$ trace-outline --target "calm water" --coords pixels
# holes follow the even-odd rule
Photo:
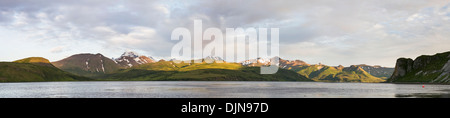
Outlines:
[[[425,88],[418,84],[398,84],[376,83],[333,83],[311,82],[222,82],[224,81],[202,82],[186,81],[182,82],[178,81],[140,81],[122,82],[124,81],[112,82],[42,82],[20,83],[0,83],[0,97],[5,98],[60,98],[64,97],[75,98],[231,98],[314,98],[330,98],[345,98],[349,97],[368,98],[415,97],[450,97],[450,85],[425,85]]]

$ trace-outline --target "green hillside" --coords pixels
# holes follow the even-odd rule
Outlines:
[[[357,66],[345,67],[332,67],[324,65],[303,65],[299,66],[289,67],[288,69],[296,72],[315,81],[330,82],[371,82],[369,83],[375,82],[373,83],[380,82],[384,82],[385,80],[375,77],[371,75],[359,67]]]
[[[27,58],[12,62],[0,62],[0,82],[28,82],[51,81],[67,81],[86,80],[90,80],[89,78],[77,76],[61,70],[51,65],[47,59],[43,58],[31,57],[33,58]]]
[[[50,61],[42,57],[28,57],[30,58],[26,58],[14,61],[12,62],[21,63],[50,63]]]
[[[19,63],[31,63],[43,66],[55,67],[50,63],[50,61],[42,57],[28,57],[30,58],[26,58],[14,61],[12,62]]]
[[[150,80],[159,80],[170,81],[174,80],[193,81],[312,81],[305,77],[298,74],[292,71],[281,69],[275,74],[271,75],[264,75],[260,74],[260,67],[245,67],[237,63],[195,63],[191,64],[185,63],[180,63],[178,64],[171,61],[162,61],[154,63],[146,64],[121,71],[117,73],[111,74],[102,79],[113,80],[141,80],[145,81]]]

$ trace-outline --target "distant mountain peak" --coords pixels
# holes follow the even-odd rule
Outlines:
[[[360,66],[354,65],[349,66],[351,67],[344,68],[344,70],[351,71],[360,71],[365,72],[365,70],[363,70]]]
[[[203,57],[203,61],[208,62],[206,63],[219,62],[223,62],[224,61],[221,57],[215,56],[208,56],[204,58]]]
[[[224,60],[220,57],[216,56],[208,56],[203,59],[210,59],[218,61],[222,61]]]
[[[242,65],[247,66],[260,66],[264,65],[266,66],[271,64],[273,60],[277,59],[279,60],[278,65],[281,68],[287,68],[295,66],[301,66],[305,65],[309,66],[311,64],[308,64],[305,62],[301,60],[285,60],[277,56],[270,58],[261,58],[261,57],[254,59],[252,59],[241,62]]]
[[[371,65],[363,64],[360,64],[358,65],[355,66],[369,66]]]
[[[143,56],[138,54],[138,53],[131,51],[126,51],[118,58],[114,59],[114,61],[118,64],[123,67],[130,67],[134,66],[148,63],[152,63],[157,62],[151,57]]]
[[[122,57],[126,57],[124,56],[131,57],[135,58],[141,56],[137,53],[132,51],[128,51],[124,52],[121,56]]]
[[[52,63],[54,66],[68,72],[78,75],[82,75],[89,76],[89,77],[101,75],[114,72],[120,68],[118,64],[114,63],[114,61],[109,58],[106,57],[99,53],[95,54],[85,53],[81,53],[83,54],[76,54],[58,61]]]
[[[345,68],[343,65],[340,65],[335,68],[341,70]]]

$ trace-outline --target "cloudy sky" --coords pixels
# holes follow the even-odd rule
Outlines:
[[[108,57],[117,57],[127,50],[135,51],[143,55],[151,56],[159,58],[169,58],[171,49],[176,42],[170,40],[171,31],[178,27],[192,27],[194,19],[199,19],[203,21],[203,29],[215,27],[220,29],[242,27],[263,27],[280,29],[280,57],[290,59],[300,59],[312,64],[321,63],[334,66],[339,65],[366,64],[393,67],[397,58],[402,57],[414,58],[423,54],[434,54],[440,52],[450,51],[450,0],[289,0],[284,1],[272,0],[246,0],[242,2],[238,0],[203,0],[199,1],[173,0],[151,1],[145,0],[5,0],[0,0],[0,61],[11,61],[32,56],[41,56],[56,61],[77,53],[101,53]]]

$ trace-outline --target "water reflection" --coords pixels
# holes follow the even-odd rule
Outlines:
[[[439,98],[443,97],[450,98],[450,85],[426,85],[426,88],[422,88],[422,85],[412,84],[365,83],[333,83],[311,82],[232,82],[202,81],[198,82],[188,81],[133,81],[131,82],[46,82],[24,83],[0,83],[0,97],[7,98],[44,98],[48,97],[53,98],[140,98],[388,98],[397,97],[404,98],[413,97],[422,98],[435,97]]]

